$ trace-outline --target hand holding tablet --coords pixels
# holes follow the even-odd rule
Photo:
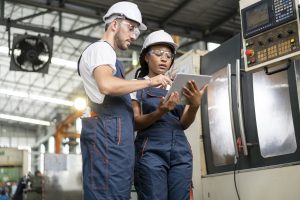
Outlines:
[[[199,90],[200,89],[204,86],[204,85],[208,83],[211,77],[212,76],[204,75],[185,74],[179,74],[181,73],[177,74],[172,84],[170,89],[165,97],[165,102],[168,99],[172,92],[178,92],[180,100],[179,104],[188,104],[188,100],[187,99],[183,94],[183,87],[188,87],[188,82],[192,80],[194,80]]]

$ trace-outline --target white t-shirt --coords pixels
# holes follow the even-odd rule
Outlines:
[[[96,67],[98,67],[102,65],[109,65],[113,70],[113,75],[117,74],[116,73],[116,53],[110,44],[102,40],[99,41],[94,43],[89,46],[82,54],[82,56],[79,65],[79,69],[80,73],[83,83],[85,91],[89,98],[94,102],[100,104],[103,102],[105,95],[101,94],[99,90],[95,78],[94,80],[93,71],[94,71]]]

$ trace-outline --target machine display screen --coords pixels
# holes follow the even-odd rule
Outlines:
[[[246,16],[247,30],[251,30],[256,28],[262,25],[269,23],[269,21],[268,4],[266,3],[264,3],[250,10],[246,11]]]

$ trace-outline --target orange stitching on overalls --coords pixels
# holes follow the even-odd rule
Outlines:
[[[108,138],[107,125],[108,124],[104,123],[104,127],[105,139],[105,153],[104,157],[106,170],[105,168],[105,178],[104,189],[106,192],[106,199],[108,198],[109,188],[109,172],[108,165],[109,167],[108,151]],[[111,120],[109,119],[108,119],[109,121]]]
[[[121,128],[122,130],[121,124],[122,126],[121,122],[121,118],[118,118],[118,146],[120,144],[121,140]]]
[[[193,195],[192,185],[190,185],[190,200],[194,200]]]
[[[146,147],[148,141],[148,137],[147,137],[143,145],[142,152],[141,151],[141,156],[145,155],[144,154],[144,151]]]

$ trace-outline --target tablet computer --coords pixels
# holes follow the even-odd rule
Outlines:
[[[188,74],[178,73],[173,81],[173,82],[168,92],[165,97],[165,101],[167,101],[167,100],[171,94],[173,92],[177,91],[179,95],[180,101],[179,103],[182,104],[188,104],[188,102],[186,98],[183,94],[183,87],[187,85],[188,83],[188,81],[194,80],[199,90],[200,89],[204,86],[204,85],[208,83],[211,77],[212,76],[206,75],[200,75]]]

